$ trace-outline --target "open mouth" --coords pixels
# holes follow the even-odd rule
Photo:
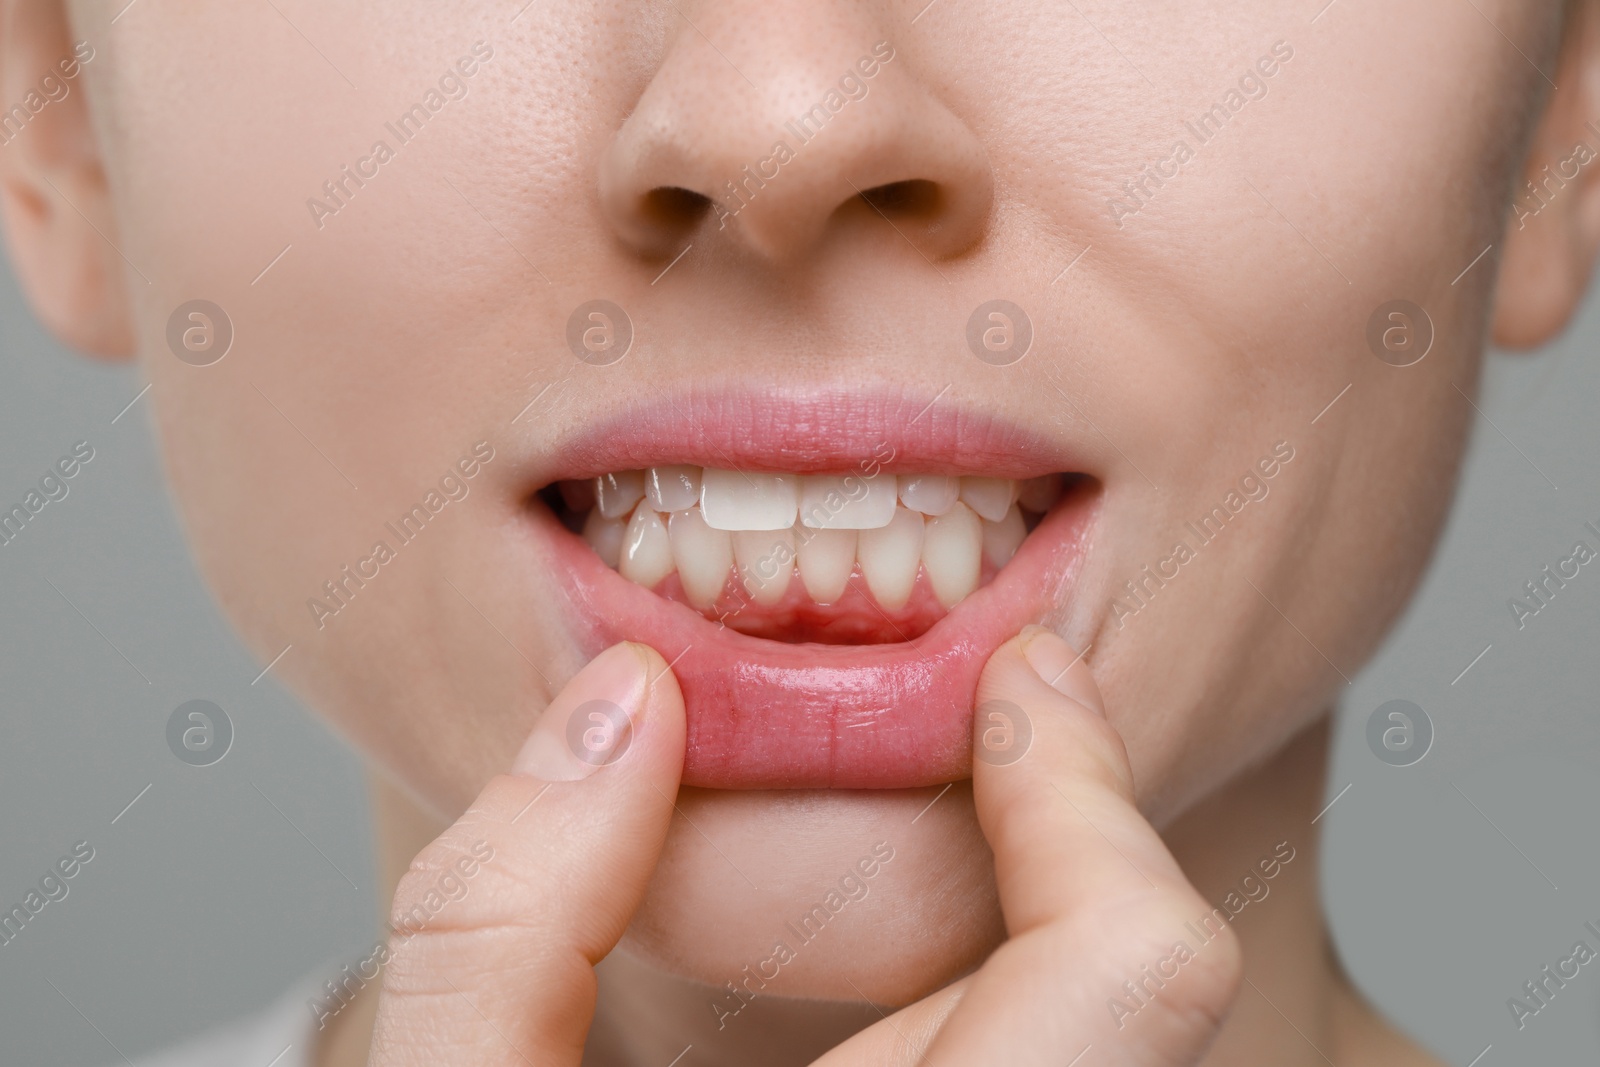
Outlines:
[[[605,564],[628,580],[745,634],[781,642],[859,645],[904,642],[921,636],[958,604],[993,579],[1063,493],[1066,476],[1053,474],[1027,480],[934,474],[892,474],[879,469],[815,475],[757,473],[675,464],[560,482],[544,490],[544,499],[568,529],[579,533]]]
[[[985,660],[1005,639],[1061,610],[1084,558],[1102,483],[1059,446],[1028,429],[975,413],[886,394],[814,394],[786,397],[761,394],[696,394],[630,410],[566,443],[530,501],[528,531],[565,599],[571,630],[589,657],[621,639],[648,644],[668,659],[685,697],[688,729],[684,784],[714,788],[909,788],[958,780],[971,774],[973,698]]]

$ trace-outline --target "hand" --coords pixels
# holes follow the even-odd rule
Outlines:
[[[995,856],[997,886],[1009,938],[971,975],[875,1024],[821,1058],[814,1067],[1004,1064],[1008,1067],[1066,1067],[1082,1057],[1083,1067],[1193,1067],[1214,1041],[1239,987],[1243,965],[1231,925],[1214,921],[1203,944],[1195,930],[1212,911],[1135,804],[1132,774],[1122,740],[1106,719],[1102,699],[1088,667],[1059,636],[1041,627],[1029,627],[990,656],[978,689],[975,752],[982,756],[985,729],[1026,724],[1033,736],[1023,757],[1008,763],[974,758],[973,796],[981,826]]]
[[[578,1066],[597,997],[593,967],[614,948],[643,898],[666,836],[681,775],[685,743],[683,698],[664,660],[647,646],[619,643],[587,664],[544,711],[508,774],[491,779],[465,814],[418,854],[399,883],[391,910],[392,936],[369,1062],[376,1067],[475,1065]],[[437,895],[443,879],[466,886],[454,901]]]
[[[817,1067],[864,1065],[1068,1064],[1092,1046],[1091,1064],[1185,1067],[1198,1063],[1219,1029],[1239,984],[1240,958],[1228,925],[1203,944],[1188,927],[1210,911],[1134,803],[1131,774],[1122,742],[1107,722],[1088,667],[1054,633],[1032,626],[992,655],[978,690],[980,744],[993,710],[1031,727],[1032,741],[1021,759],[1008,763],[974,760],[974,795],[980,822],[992,848],[1009,939],[973,974],[892,1015],[823,1056]],[[370,1059],[374,1065],[579,1065],[596,998],[593,966],[615,946],[643,897],[667,831],[683,761],[683,700],[664,660],[642,645],[618,645],[590,663],[551,704],[508,775],[492,780],[468,812],[418,856],[397,890],[391,921],[396,925]],[[476,869],[462,898],[434,908],[428,895],[465,859]],[[570,743],[566,726],[588,701],[607,701],[621,713],[596,704],[576,717],[592,734]]]

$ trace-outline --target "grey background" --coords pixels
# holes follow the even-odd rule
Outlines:
[[[77,441],[88,440],[96,455],[0,554],[0,909],[9,910],[79,839],[90,842],[96,855],[70,882],[67,898],[47,905],[0,954],[0,1064],[119,1064],[219,1020],[264,1006],[295,980],[332,958],[365,954],[375,936],[374,882],[365,793],[356,758],[267,676],[230,631],[191,564],[158,464],[145,397],[111,423],[144,386],[133,370],[84,359],[55,345],[27,310],[6,265],[0,267],[0,508],[9,509]],[[178,704],[209,699],[227,711],[235,730],[232,750],[214,767],[189,767],[167,748],[166,722]]]
[[[133,372],[71,356],[44,335],[0,267],[0,506],[8,507],[79,439],[96,449],[65,500],[51,503],[0,556],[0,900],[9,909],[77,840],[88,839],[96,857],[14,942],[0,947],[0,1027],[6,1064],[116,1063],[262,1005],[317,965],[370,948],[375,922],[366,801],[356,759],[272,682],[229,632],[189,562],[153,450],[145,398],[112,422],[144,385]],[[1386,649],[1348,690],[1324,817],[1327,902],[1343,960],[1377,1005],[1447,1061],[1460,1067],[1600,1062],[1600,961],[1591,964],[1519,1033],[1505,1001],[1581,938],[1600,949],[1584,920],[1600,921],[1600,782],[1594,772],[1600,741],[1600,560],[1518,632],[1505,601],[1600,521],[1599,306],[1594,302],[1568,337],[1536,356],[1492,357],[1463,493],[1423,593]],[[173,707],[197,697],[221,704],[235,724],[234,749],[215,767],[188,767],[166,749],[165,726]],[[1416,701],[1434,721],[1434,748],[1418,765],[1396,769],[1377,760],[1365,745],[1366,716],[1394,697]]]

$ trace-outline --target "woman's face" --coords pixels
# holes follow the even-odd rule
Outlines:
[[[682,813],[630,944],[652,960],[722,986],[883,841],[895,851],[868,894],[784,972],[782,994],[906,999],[973,963],[1001,934],[986,850],[961,787],[926,807],[970,766],[971,689],[987,652],[1026,623],[1046,621],[1086,653],[1131,755],[1146,813],[1163,824],[1326,710],[1378,641],[1416,580],[1445,511],[1465,435],[1510,199],[1561,27],[1543,2],[1252,3],[666,2],[143,4],[76,3],[73,34],[96,43],[86,79],[151,409],[199,562],[256,653],[343,733],[444,817],[456,814],[513,755],[549,696],[606,643],[643,639],[676,663],[692,726]],[[957,509],[937,476],[919,482],[928,510],[868,513],[920,475],[1027,479],[1060,474],[1067,490],[997,575],[1015,525],[1006,484],[973,483]],[[689,602],[730,549],[767,564],[792,532],[803,567],[776,605],[728,590],[704,612]],[[676,464],[710,470],[673,499],[674,482],[611,525],[587,516],[586,478],[622,473],[600,501],[632,505],[631,472]],[[815,505],[829,484],[800,475],[853,475],[826,518],[869,527],[808,538],[785,493]],[[635,553],[617,574],[561,518]],[[854,545],[863,570],[825,607],[827,576]]]

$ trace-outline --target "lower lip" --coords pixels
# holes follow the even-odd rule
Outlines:
[[[973,701],[981,670],[992,651],[1030,622],[1038,622],[1071,586],[1084,553],[1095,495],[1081,484],[1050,512],[991,583],[971,594],[919,638],[901,643],[858,646],[784,643],[741,634],[625,579],[606,566],[585,543],[545,513],[538,522],[575,616],[580,645],[588,658],[624,639],[651,646],[669,661],[685,698],[688,730],[683,784],[720,789],[832,788],[912,788],[970,777]]]

